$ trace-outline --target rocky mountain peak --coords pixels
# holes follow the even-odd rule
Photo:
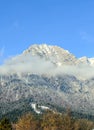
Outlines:
[[[65,64],[72,65],[70,64],[75,64],[77,59],[76,58],[76,57],[67,50],[64,50],[64,49],[57,46],[53,46],[45,44],[37,45],[36,44],[31,46],[30,47],[22,53],[25,55],[26,55],[30,54],[34,56],[38,56],[47,60],[49,60],[53,63],[60,66],[61,65]]]
[[[26,50],[25,49],[24,53],[30,53],[34,54],[35,51],[35,53],[39,52],[44,53],[49,55],[49,54],[53,53],[54,54],[58,54],[55,52],[60,52],[69,54],[69,51],[68,50],[64,50],[64,49],[57,46],[53,46],[45,44],[37,45],[39,44],[35,44],[31,46]]]

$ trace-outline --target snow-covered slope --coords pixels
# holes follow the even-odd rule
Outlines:
[[[88,58],[89,61],[92,66],[94,66],[94,58]]]

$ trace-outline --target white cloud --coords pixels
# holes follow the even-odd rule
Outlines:
[[[60,75],[64,74],[73,75],[77,77],[82,79],[86,79],[89,78],[94,77],[94,67],[92,67],[84,65],[78,66],[64,65],[61,67],[57,67],[50,62],[45,60],[46,59],[41,59],[41,58],[29,55],[25,56],[24,54],[24,56],[20,55],[21,56],[18,56],[11,58],[6,61],[4,65],[0,66],[0,72],[1,74],[20,73],[26,73],[41,74],[47,74],[51,76]]]

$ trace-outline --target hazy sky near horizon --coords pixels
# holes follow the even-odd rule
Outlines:
[[[39,44],[46,43],[50,45],[56,45],[68,50],[72,53],[77,57],[85,56],[90,57],[94,57],[94,0],[0,0],[0,63],[5,59],[8,57],[16,55],[22,53],[23,50],[27,49],[30,45],[35,44]]]

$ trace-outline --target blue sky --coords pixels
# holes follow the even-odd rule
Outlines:
[[[94,0],[0,0],[0,62],[2,62],[5,58],[19,54],[28,47],[33,44],[37,44],[46,43],[52,45],[57,45],[62,47],[68,50],[72,53],[78,57],[85,56],[85,55],[89,57],[94,57]]]

